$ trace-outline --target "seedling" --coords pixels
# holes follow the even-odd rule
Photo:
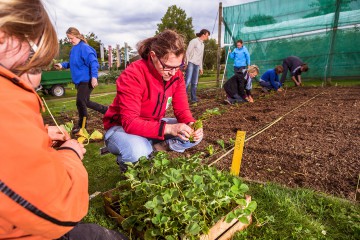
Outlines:
[[[220,139],[219,138],[216,142],[220,145],[222,149],[225,149],[225,145],[224,140]]]
[[[206,149],[208,152],[210,156],[214,154],[214,149],[213,145],[208,145],[206,148]]]
[[[201,121],[200,119],[198,120],[191,126],[193,129],[195,131],[203,127],[202,119]],[[194,137],[192,134],[189,138],[190,143],[191,142],[194,142]]]
[[[99,140],[103,139],[103,134],[97,130],[96,130],[90,135],[85,128],[86,118],[87,117],[84,117],[82,125],[82,127],[78,133],[76,134],[79,135],[79,136],[77,140],[79,143],[83,143],[84,145],[88,145],[89,143],[90,139],[95,140]],[[61,125],[70,135],[74,125],[72,121],[71,121],[72,122],[68,122],[63,125]]]

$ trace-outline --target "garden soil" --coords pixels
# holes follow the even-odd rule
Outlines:
[[[190,106],[194,117],[200,118],[206,110],[218,108],[221,114],[208,116],[204,121],[204,138],[199,145],[185,152],[186,157],[199,151],[204,153],[205,162],[210,163],[216,160],[233,147],[233,141],[238,130],[245,131],[247,138],[262,129],[270,123],[283,116],[279,121],[263,132],[246,142],[243,154],[240,176],[246,179],[261,182],[273,182],[293,188],[299,187],[311,189],[351,200],[355,198],[356,189],[360,168],[360,86],[356,87],[311,87],[289,88],[281,93],[263,93],[258,89],[254,89],[255,102],[232,105],[226,105],[224,92],[218,89],[208,89],[200,90],[198,94],[201,102]],[[102,115],[90,110],[87,128],[89,132],[102,129]],[[219,169],[226,171],[230,169],[233,151],[214,164]],[[58,122],[77,121],[75,113],[63,113]],[[211,144],[216,152],[210,156],[206,149]],[[219,145],[219,140],[223,140],[225,144],[225,150]],[[51,120],[48,116],[44,122],[51,124]],[[172,156],[180,156],[176,153],[171,153]],[[169,111],[168,116],[174,115]]]

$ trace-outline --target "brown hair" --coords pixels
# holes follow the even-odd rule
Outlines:
[[[274,69],[276,74],[282,73],[283,71],[283,66],[279,65],[277,65],[277,67],[276,65]]]
[[[309,69],[307,64],[306,63],[301,65],[302,71],[303,72],[307,72],[308,70]]]
[[[185,53],[185,44],[184,37],[172,30],[166,30],[153,37],[145,39],[137,44],[137,49],[139,54],[142,58],[147,60],[151,51],[154,51],[158,58],[162,58],[166,57],[169,53],[173,53],[177,57]]]
[[[236,43],[240,43],[243,44],[243,41],[240,39],[236,41]]]
[[[7,36],[16,38],[21,42],[30,40],[33,41],[39,39],[38,48],[33,57],[25,65],[19,66],[14,66],[14,70],[20,71],[22,74],[30,69],[48,66],[52,61],[54,57],[58,54],[58,41],[56,32],[44,7],[41,0],[0,0],[0,7],[1,11],[0,20],[0,28]]]
[[[202,37],[201,36],[206,34],[207,32],[209,36],[210,35],[210,31],[206,29],[202,29],[199,33],[196,33],[197,38],[198,37]]]
[[[80,33],[78,29],[74,27],[70,27],[66,32],[66,34],[69,34],[75,36],[75,37],[80,39],[80,40],[85,42],[86,44],[87,42],[87,41],[84,36],[84,35]]]

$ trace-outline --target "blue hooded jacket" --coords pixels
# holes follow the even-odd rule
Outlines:
[[[98,78],[98,72],[99,64],[97,58],[96,50],[81,40],[78,44],[72,47],[69,58],[70,58],[69,62],[65,62],[61,63],[63,68],[70,68],[72,79],[75,85],[81,82],[89,82],[92,77]]]
[[[241,67],[250,65],[250,55],[246,47],[244,45],[243,47],[239,49],[240,48],[235,48],[230,54],[230,58],[234,59],[234,66],[237,67]]]
[[[278,74],[276,74],[275,69],[271,69],[267,70],[261,77],[261,81],[262,80],[266,82],[270,82],[271,86],[276,90],[278,90],[278,88],[281,87],[281,84],[279,80]],[[280,83],[279,87],[275,83],[275,82],[279,82]]]

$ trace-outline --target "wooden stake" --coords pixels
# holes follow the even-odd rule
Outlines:
[[[244,131],[237,131],[235,143],[233,159],[232,160],[231,171],[230,171],[232,175],[239,176],[240,172],[241,163],[243,151],[245,140],[245,136],[246,132]]]

